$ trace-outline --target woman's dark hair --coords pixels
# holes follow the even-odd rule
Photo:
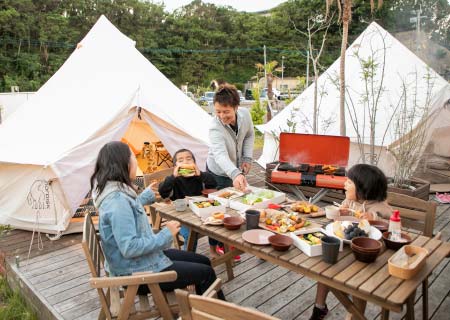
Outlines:
[[[95,166],[94,172],[90,179],[91,189],[93,190],[96,182],[96,190],[98,194],[101,194],[105,187],[108,181],[117,181],[132,187],[132,183],[129,176],[129,166],[131,151],[128,145],[119,141],[113,141],[104,145],[99,152]]]
[[[234,107],[238,107],[240,103],[240,97],[238,92],[235,86],[229,84],[225,84],[220,86],[218,90],[216,92],[213,99],[213,103],[218,103],[221,105],[226,105]]]
[[[188,152],[190,153],[192,158],[195,164],[196,162],[196,160],[194,155],[191,150],[187,149],[180,149],[176,151],[173,157],[173,164],[176,165],[177,159],[177,155],[180,153],[184,152]]]
[[[384,173],[377,167],[372,165],[364,164],[357,164],[350,168],[347,174],[348,178],[355,184],[356,194],[356,199],[362,201],[366,200],[373,201],[382,201],[386,200],[387,196],[387,179]]]

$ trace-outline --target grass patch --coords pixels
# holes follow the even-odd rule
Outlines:
[[[255,136],[254,145],[254,149],[258,150],[263,148],[264,142],[264,135],[260,133],[255,130]]]
[[[24,301],[22,297],[18,292],[11,290],[6,280],[3,276],[0,276],[0,320],[38,320],[37,316],[27,306]]]

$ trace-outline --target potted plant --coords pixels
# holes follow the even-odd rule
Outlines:
[[[422,156],[429,133],[429,123],[431,119],[430,108],[434,83],[433,78],[428,71],[423,80],[416,77],[414,82],[407,82],[403,80],[401,85],[402,89],[402,93],[399,104],[399,108],[392,121],[392,131],[395,137],[394,141],[388,148],[389,152],[393,155],[396,161],[393,178],[391,180],[388,189],[389,191],[408,195],[426,200],[429,198],[430,185],[427,181],[412,177]],[[426,92],[425,101],[420,105],[418,104],[417,95],[418,86],[424,83],[426,84]]]

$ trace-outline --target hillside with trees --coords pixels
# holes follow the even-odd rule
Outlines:
[[[260,13],[239,12],[230,7],[220,7],[197,0],[171,13],[166,11],[163,5],[137,0],[2,0],[0,6],[0,92],[9,91],[11,86],[19,86],[21,91],[35,91],[60,67],[102,13],[125,34],[136,41],[136,47],[160,70],[177,85],[189,83],[190,88],[205,86],[215,77],[237,84],[239,88],[256,73],[255,64],[263,62],[263,46],[267,45],[267,61],[280,61],[284,55],[284,76],[303,76],[306,71],[306,56],[308,40],[299,30],[306,30],[308,18],[325,14],[325,0],[291,0],[268,12]],[[409,21],[415,0],[385,1],[382,8],[371,13],[370,1],[354,0],[352,21],[349,32],[350,43],[373,19],[391,32],[410,30],[415,28]],[[450,44],[449,20],[450,8],[446,0],[423,0],[422,8],[425,18],[422,28],[435,41],[448,48]],[[341,36],[341,24],[336,20],[330,27],[320,65],[322,70],[331,64],[339,55]]]

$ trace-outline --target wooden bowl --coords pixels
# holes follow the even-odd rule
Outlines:
[[[352,239],[351,248],[356,260],[363,262],[370,263],[375,261],[380,252],[382,245],[382,243],[376,240],[366,237],[358,237]]]
[[[381,231],[382,232],[388,231],[389,224],[387,222],[380,220],[368,220],[369,224],[374,227]]]
[[[287,251],[293,243],[293,239],[291,237],[279,234],[271,235],[268,239],[273,248],[278,251]]]
[[[381,242],[374,239],[372,239],[368,237],[357,237],[352,239],[351,245],[352,249],[356,249],[357,251],[362,252],[372,253],[377,252],[377,253],[381,250],[382,244]]]
[[[233,216],[229,217],[225,217],[223,220],[224,227],[229,230],[236,230],[240,228],[244,221],[241,217],[236,216]]]
[[[391,249],[396,251],[405,245],[407,245],[411,243],[412,241],[411,237],[405,233],[402,232],[401,235],[402,235],[402,239],[407,240],[405,241],[399,242],[390,240],[389,238],[390,236],[390,232],[383,232],[383,233],[382,237],[385,244],[388,249]]]
[[[367,263],[371,263],[374,262],[379,254],[379,250],[375,252],[362,252],[357,249],[353,247],[352,248],[352,249],[355,259],[359,261]]]

